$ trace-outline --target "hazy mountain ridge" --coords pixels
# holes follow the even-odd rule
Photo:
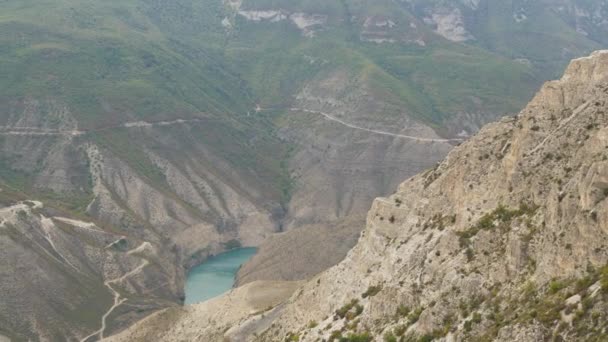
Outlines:
[[[437,33],[450,40],[471,43],[513,59],[532,64],[537,68],[553,74],[561,73],[560,66],[564,61],[577,57],[578,51],[598,48],[606,45],[606,32],[608,24],[604,18],[607,10],[606,4],[600,1],[585,2],[565,0],[521,1],[498,1],[490,0],[468,1],[425,1],[407,0],[402,2]]]

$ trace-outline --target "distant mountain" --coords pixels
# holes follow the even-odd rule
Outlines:
[[[450,40],[475,45],[509,58],[530,64],[536,69],[555,76],[562,73],[564,62],[578,56],[580,52],[608,45],[608,4],[602,1],[545,0],[533,1],[522,0],[508,1],[489,0],[429,1],[405,0],[401,3],[427,24],[437,33]]]

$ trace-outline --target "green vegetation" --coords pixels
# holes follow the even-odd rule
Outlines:
[[[421,336],[418,340],[418,342],[429,342],[434,340],[434,337],[431,335],[427,335],[429,334]]]
[[[361,306],[355,298],[348,303],[343,306],[337,310],[336,311],[336,317],[341,318],[346,318],[347,320],[351,320],[355,318],[360,315],[363,311],[363,306]]]
[[[288,334],[285,340],[287,342],[296,342],[300,341],[300,335],[298,334],[292,333],[288,333]]]
[[[160,2],[115,1],[97,2],[69,0],[51,6],[43,1],[27,8],[8,1],[2,4],[2,43],[4,53],[0,63],[5,66],[0,88],[4,96],[56,96],[68,104],[86,126],[97,126],[119,121],[123,113],[132,113],[138,117],[152,119],[165,118],[173,113],[191,114],[203,112],[219,115],[245,116],[257,100],[267,107],[283,104],[307,81],[319,73],[342,68],[369,85],[389,103],[407,106],[416,117],[438,124],[452,112],[471,110],[475,107],[467,98],[473,96],[486,100],[490,109],[510,113],[518,109],[536,84],[529,81],[521,88],[522,80],[530,79],[530,70],[523,65],[503,59],[477,48],[434,39],[425,47],[386,44],[378,46],[353,39],[360,27],[340,24],[342,19],[353,12],[365,15],[371,12],[390,14],[406,21],[408,11],[385,0],[375,5],[357,5],[333,1],[321,3],[312,0],[302,1],[297,10],[329,15],[328,26],[313,39],[305,39],[296,28],[288,23],[252,23],[237,15],[232,32],[227,32],[220,19],[231,16],[230,10],[218,1],[193,2],[188,0]],[[266,7],[293,8],[294,4],[287,1],[257,1],[246,4],[254,9]],[[21,38],[17,41],[10,32],[19,32]],[[41,12],[45,12],[45,21],[37,20]],[[327,63],[310,63],[306,58],[321,61]],[[515,93],[508,98],[503,98],[506,92]]]
[[[484,326],[485,333],[480,336],[474,336],[475,340],[490,341],[495,337],[501,327],[516,324],[530,324],[539,323],[549,331],[555,331],[553,339],[560,340],[567,336],[573,340],[602,341],[607,337],[602,322],[608,318],[604,309],[607,298],[606,294],[592,296],[592,285],[599,281],[601,283],[608,278],[606,270],[608,266],[599,269],[589,268],[586,275],[578,279],[556,279],[550,282],[544,288],[539,288],[532,282],[526,283],[521,289],[521,296],[509,297],[496,296],[485,304],[494,311],[486,317],[491,326]],[[472,331],[473,326],[484,319],[479,315],[473,314],[473,318],[466,322],[465,330],[468,325]],[[567,300],[575,295],[580,295],[581,299],[580,303],[567,304]],[[562,315],[572,315],[572,327],[562,320]]]
[[[601,288],[604,293],[608,294],[608,265],[606,266],[604,266],[600,271],[600,280]]]
[[[396,316],[397,318],[404,317],[408,315],[410,311],[410,308],[404,305],[400,305],[397,309],[396,312]]]
[[[408,317],[409,324],[415,324],[418,320],[420,316],[424,310],[424,308],[420,307],[410,313]]]
[[[384,342],[398,342],[398,340],[396,336],[392,333],[391,332],[387,332],[383,337]]]
[[[475,225],[462,232],[458,232],[461,247],[468,247],[470,243],[470,239],[482,230],[487,230],[500,229],[504,231],[510,229],[510,225],[513,219],[525,216],[531,218],[536,212],[538,206],[525,203],[522,202],[518,209],[509,209],[500,204],[494,211],[481,217]],[[467,256],[473,252],[467,252]]]
[[[332,336],[329,341],[334,341],[336,340],[340,342],[370,342],[374,339],[373,338],[369,333],[365,332],[360,334],[354,333],[350,333],[346,336],[342,336],[342,335],[339,331],[338,333],[334,335],[332,333]]]
[[[377,285],[375,286],[371,286],[362,294],[362,298],[372,297],[379,293],[382,290],[382,286],[381,285]]]
[[[440,230],[441,231],[445,229],[445,227],[452,225],[456,222],[456,215],[446,216],[442,214],[439,213],[432,216],[431,219],[426,222],[425,223],[423,227],[424,230],[429,229],[433,230],[434,229]]]
[[[554,280],[549,283],[549,290],[548,290],[550,294],[554,294],[558,292],[567,287],[568,284],[562,281],[558,280]]]
[[[477,324],[481,322],[482,319],[480,314],[478,313],[474,313],[473,318],[465,321],[463,327],[465,331],[466,332],[470,332],[473,328],[473,324]]]

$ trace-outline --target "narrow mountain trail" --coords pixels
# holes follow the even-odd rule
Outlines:
[[[0,131],[0,135],[17,136],[78,136],[83,134],[86,132],[78,131],[62,131],[46,132],[36,131],[20,130],[15,131]]]
[[[448,139],[443,139],[425,138],[407,135],[392,133],[389,132],[371,129],[355,125],[334,117],[327,113],[319,111],[316,111],[299,108],[291,108],[290,111],[297,111],[309,113],[318,114],[322,116],[327,120],[335,122],[352,129],[364,131],[380,135],[388,136],[413,140],[419,142],[438,142],[443,143],[460,142],[465,140],[460,138]]]
[[[0,135],[23,136],[80,136],[85,134],[119,128],[144,128],[168,126],[199,122],[204,120],[196,118],[194,119],[178,119],[170,121],[162,121],[152,122],[140,121],[128,122],[117,125],[88,130],[72,130],[50,129],[35,127],[22,127],[0,126]]]
[[[24,126],[20,127],[10,126],[0,126],[0,135],[31,136],[55,136],[59,135],[74,136],[82,135],[86,131],[74,130],[68,130],[52,129],[36,127],[30,127]]]
[[[56,245],[53,239],[53,235],[57,227],[54,221],[64,223],[77,228],[100,233],[107,234],[108,233],[100,229],[93,223],[76,220],[63,217],[54,217],[50,218],[40,214],[41,234],[51,248],[43,246],[33,239],[29,238],[30,242],[53,259],[81,274],[81,270],[66,257]],[[137,267],[117,278],[106,280],[103,285],[112,293],[113,299],[113,304],[102,316],[100,329],[85,337],[79,341],[84,342],[96,336],[103,340],[107,327],[107,320],[114,310],[127,301],[113,286],[120,284],[129,278],[141,272],[149,263],[148,259],[143,259]],[[10,207],[0,208],[0,228],[9,223],[16,223],[21,212],[29,212],[33,209],[38,209],[44,206],[42,202],[29,200],[20,202]],[[145,253],[148,248],[153,248],[149,242],[144,242],[138,246],[128,251],[127,255],[141,254]],[[122,236],[104,249],[107,249],[112,245],[124,239]]]
[[[80,340],[80,342],[86,342],[91,338],[97,336],[103,340],[105,331],[107,327],[107,318],[111,315],[114,310],[124,303],[128,299],[122,297],[118,291],[114,289],[113,285],[121,283],[130,277],[141,272],[145,267],[149,265],[149,261],[144,259],[139,266],[117,278],[107,280],[103,283],[110,291],[113,295],[113,304],[103,316],[102,316],[100,329],[87,336]],[[138,247],[126,253],[129,255],[143,251],[149,243],[145,242]]]
[[[23,136],[80,136],[89,133],[102,131],[117,128],[146,128],[168,126],[191,123],[201,122],[201,119],[178,119],[170,121],[149,122],[143,121],[128,122],[118,125],[89,130],[62,130],[46,129],[35,127],[20,127],[0,126],[0,135]],[[290,108],[289,111],[297,111],[321,115],[327,120],[335,122],[349,128],[375,134],[413,140],[419,142],[432,142],[447,143],[460,142],[466,140],[461,138],[444,139],[426,138],[401,134],[366,128],[349,123],[335,117],[325,112],[320,111],[316,111],[300,108]],[[254,111],[259,112],[267,109],[257,107]]]
[[[170,121],[148,122],[144,121],[128,122],[118,126],[120,127],[129,128],[145,127],[166,126],[197,122],[202,122],[202,119],[178,119]]]

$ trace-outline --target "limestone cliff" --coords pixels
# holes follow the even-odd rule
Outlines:
[[[573,60],[561,80],[547,83],[527,107],[518,115],[484,127],[479,134],[457,147],[437,167],[403,182],[393,196],[375,199],[367,218],[367,226],[357,244],[344,261],[307,282],[286,301],[261,313],[243,312],[241,316],[219,322],[210,336],[210,326],[197,335],[198,325],[169,327],[168,340],[190,339],[204,341],[220,332],[229,341],[415,341],[419,340],[472,341],[606,340],[608,316],[608,118],[606,113],[608,96],[608,51],[599,51],[589,57]],[[145,324],[139,324],[124,335],[136,340],[150,329]]]

